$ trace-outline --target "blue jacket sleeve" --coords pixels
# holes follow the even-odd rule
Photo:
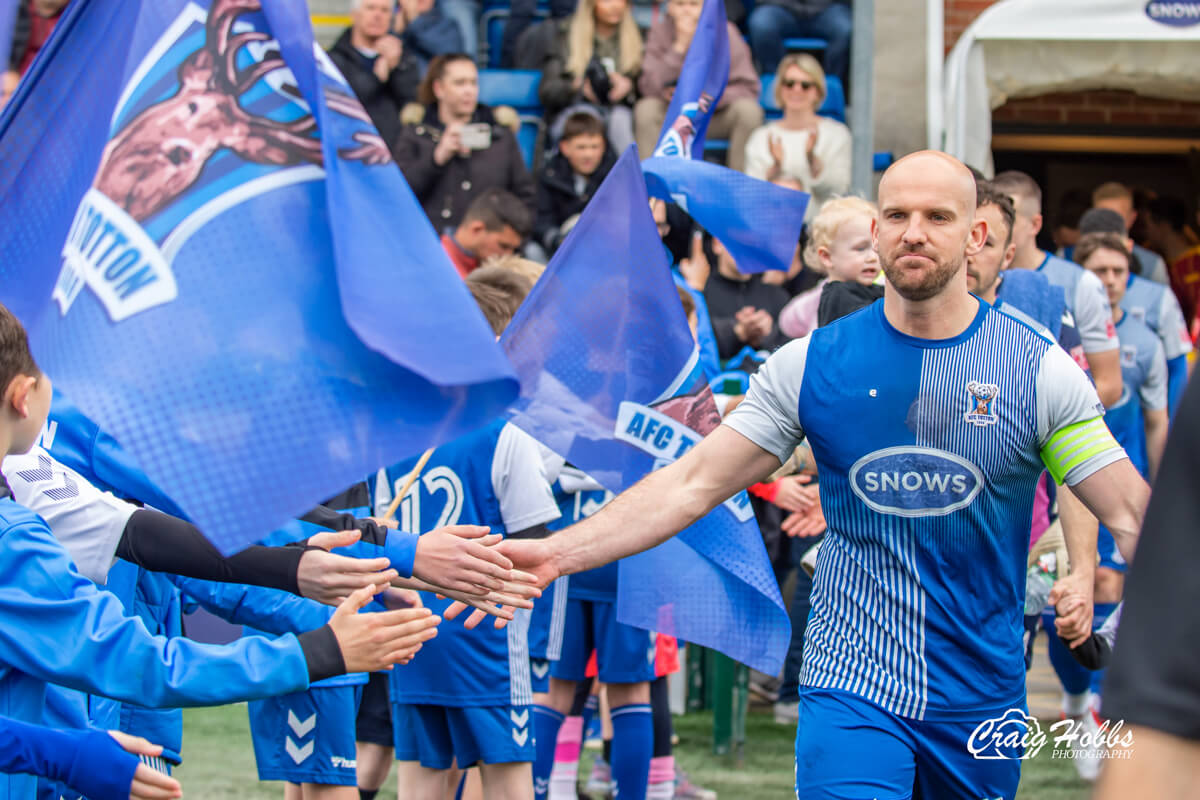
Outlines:
[[[244,625],[272,634],[300,633],[318,628],[328,623],[335,612],[334,608],[279,590],[240,584],[220,583],[172,575],[168,578],[186,595],[196,601],[207,611],[233,624]]]
[[[66,553],[39,518],[13,503],[0,514],[0,660],[37,679],[149,707],[215,705],[305,690],[309,684],[309,668],[298,638],[290,635],[273,640],[251,636],[223,646],[206,645],[180,638],[152,637],[141,620],[126,616],[121,602],[78,574]]]
[[[58,781],[94,800],[127,800],[139,759],[122,749],[106,732],[91,730],[65,731],[30,724],[0,716],[0,772],[33,774]]]

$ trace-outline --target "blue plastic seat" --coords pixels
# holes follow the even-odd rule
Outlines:
[[[823,52],[827,47],[827,41],[821,38],[797,37],[783,39],[783,43],[787,52]]]
[[[479,71],[479,100],[488,105],[508,105],[522,113],[540,117],[542,110],[538,92],[542,72],[535,70],[512,70],[484,69]]]
[[[516,138],[524,160],[528,169],[532,172],[536,172],[539,166],[539,148],[543,137],[544,123],[540,117],[529,115],[520,115],[521,124]]]

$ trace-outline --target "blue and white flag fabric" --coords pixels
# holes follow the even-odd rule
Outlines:
[[[650,195],[678,204],[727,248],[743,272],[754,273],[770,269],[788,270],[797,246],[809,195],[762,181],[703,160],[707,129],[728,81],[730,66],[729,32],[723,0],[705,0],[653,155],[643,163]]]
[[[231,553],[376,469],[461,435],[496,417],[517,393],[513,373],[381,138],[342,77],[314,42],[305,0],[74,0],[0,120],[0,206],[15,223],[0,230],[0,299],[25,322],[39,363],[78,407],[114,438],[221,550]]]
[[[652,471],[679,458],[720,422],[651,213],[635,149],[631,147],[613,168],[500,340],[521,379],[522,394],[508,415],[515,424],[611,491],[620,493]],[[780,668],[791,636],[788,619],[746,492],[740,492],[664,545],[621,561],[617,615],[626,624],[671,635],[715,649],[772,675]]]

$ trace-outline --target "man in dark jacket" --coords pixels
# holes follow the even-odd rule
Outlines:
[[[352,16],[352,25],[344,31],[329,52],[330,57],[350,85],[385,142],[393,143],[400,132],[399,110],[407,103],[415,100],[419,74],[416,58],[391,31],[391,0],[359,0]]]
[[[490,108],[478,103],[478,72],[472,59],[462,53],[433,59],[423,88],[424,116],[420,123],[404,125],[393,149],[396,160],[414,193],[438,232],[457,227],[474,197],[488,188],[500,188],[512,193],[532,212],[535,198],[535,187],[512,131],[497,123]]]
[[[718,268],[708,279],[704,292],[721,359],[725,360],[735,356],[745,345],[757,350],[773,350],[787,342],[788,337],[779,331],[777,321],[779,313],[790,298],[782,287],[763,282],[761,274],[747,274],[740,271],[736,261],[715,237],[711,242],[711,252]]]
[[[539,183],[537,197],[537,216],[534,228],[535,237],[549,255],[553,253],[616,162],[616,156],[608,146],[605,137],[605,125],[595,114],[580,111],[572,114],[565,121],[558,150],[544,168]]]

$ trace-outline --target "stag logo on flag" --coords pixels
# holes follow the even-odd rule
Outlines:
[[[316,119],[268,30],[259,0],[211,0],[207,7],[189,2],[132,73],[120,96],[95,180],[80,203],[62,252],[63,265],[52,296],[64,317],[86,287],[91,289],[114,323],[175,299],[179,290],[172,266],[175,253],[210,220],[249,199],[295,183],[323,180],[324,157]],[[375,165],[391,162],[390,152],[349,90],[325,89],[325,102],[330,109],[366,125],[337,151],[340,158]],[[346,83],[322,51],[313,48],[319,68],[341,87]]]

